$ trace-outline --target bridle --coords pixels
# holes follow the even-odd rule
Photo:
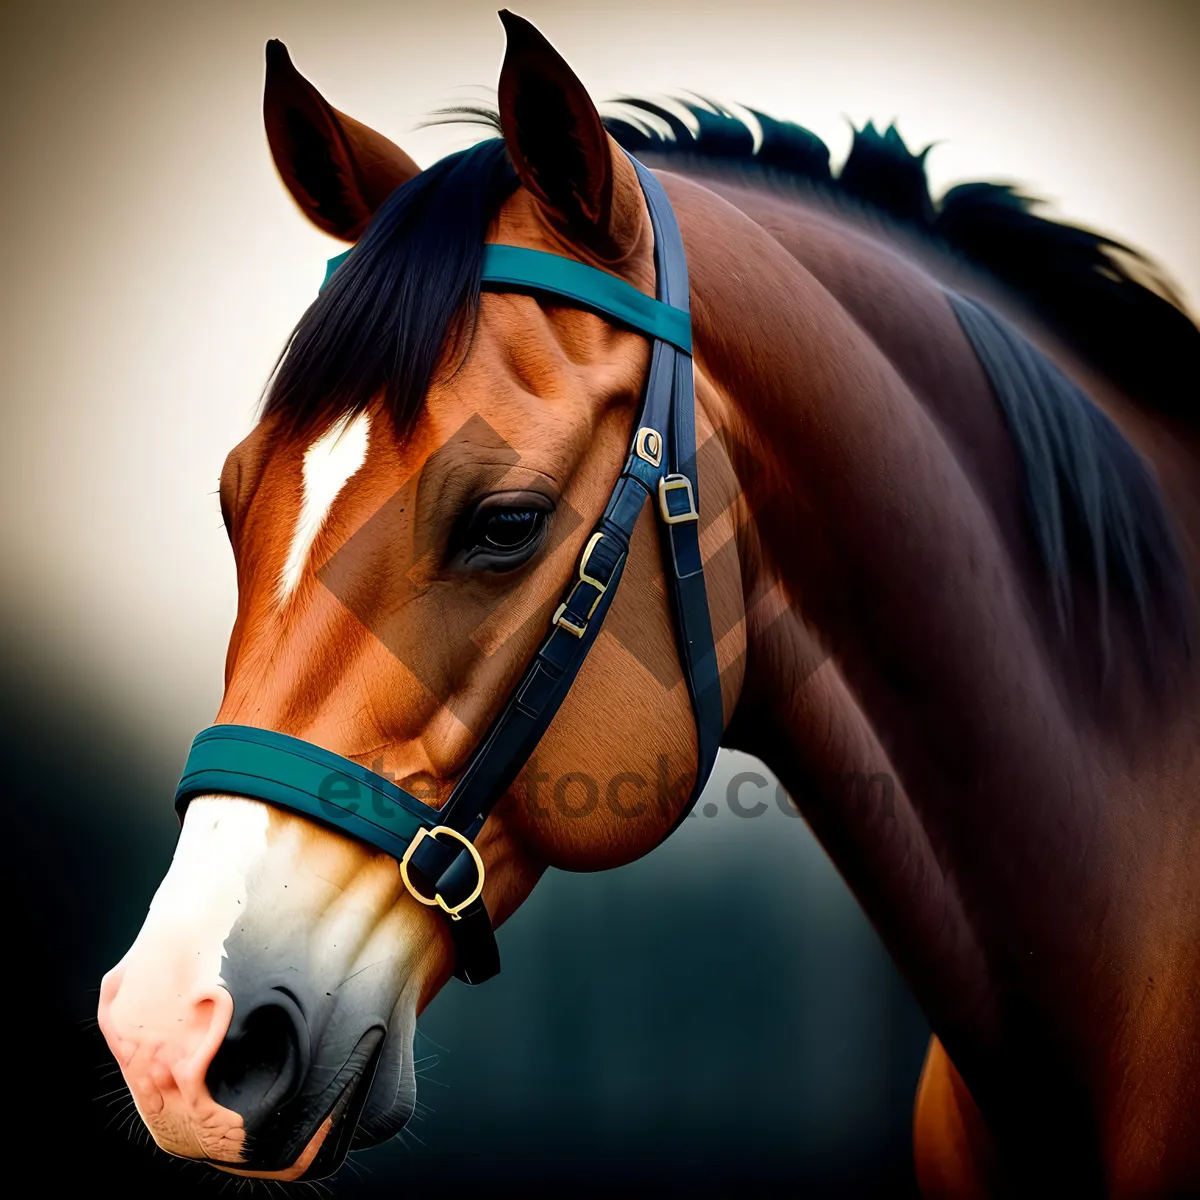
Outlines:
[[[722,702],[700,548],[688,272],[682,240],[669,200],[653,175],[630,155],[643,190],[653,226],[657,300],[653,300],[615,276],[562,256],[506,245],[485,246],[481,284],[484,289],[546,295],[565,300],[652,337],[652,351],[635,432],[625,465],[579,560],[576,575],[552,619],[548,633],[443,806],[433,808],[394,783],[348,759],[303,740],[269,730],[229,724],[209,727],[195,738],[174,799],[181,822],[189,800],[200,794],[227,793],[258,799],[334,827],[397,858],[405,888],[422,904],[440,907],[447,919],[456,954],[455,976],[468,983],[480,983],[499,972],[499,954],[491,921],[481,898],[485,870],[474,841],[493,808],[523,768],[565,698],[603,623],[622,574],[635,524],[648,497],[657,511],[679,655],[696,723],[698,764],[692,793],[672,831],[691,810],[712,769],[723,730]]]
[[[671,831],[688,815],[711,772],[723,731],[722,701],[700,549],[688,271],[682,240],[669,200],[653,175],[632,157],[653,224],[657,299],[653,300],[615,276],[562,256],[506,245],[485,246],[481,287],[490,290],[548,295],[605,316],[652,338],[652,351],[635,432],[623,470],[579,560],[576,575],[553,616],[548,633],[443,806],[433,808],[394,783],[348,759],[303,740],[269,730],[229,724],[209,727],[195,738],[174,799],[181,822],[189,800],[201,794],[228,793],[261,800],[331,826],[399,859],[402,882],[417,901],[443,910],[456,949],[455,975],[466,983],[480,983],[499,972],[499,954],[491,921],[482,899],[484,866],[474,842],[492,809],[523,768],[563,702],[607,614],[624,567],[634,526],[647,498],[657,510],[678,650],[696,724],[698,759],[693,792]]]

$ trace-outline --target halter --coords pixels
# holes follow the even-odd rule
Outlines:
[[[681,236],[669,201],[655,177],[631,156],[648,206],[654,234],[657,299],[653,300],[612,274],[557,255],[506,245],[485,246],[481,286],[488,290],[553,296],[650,336],[652,351],[636,428],[624,468],[578,562],[576,574],[552,618],[548,632],[502,710],[477,747],[445,804],[437,810],[384,777],[314,744],[273,731],[230,724],[209,727],[195,738],[174,799],[181,822],[189,801],[199,794],[228,793],[258,799],[329,825],[399,859],[402,882],[419,903],[443,910],[456,950],[455,976],[476,985],[499,972],[499,954],[491,921],[481,897],[485,869],[474,842],[494,806],[521,771],[562,704],[603,623],[622,575],[634,526],[648,498],[657,512],[678,650],[696,724],[698,759],[693,791],[672,832],[692,808],[712,769],[723,730],[722,702],[700,550],[688,273]],[[330,261],[327,280],[346,254]]]

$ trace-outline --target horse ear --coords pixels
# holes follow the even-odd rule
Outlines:
[[[500,122],[508,153],[522,183],[544,207],[554,223],[583,241],[604,260],[618,260],[629,248],[639,222],[631,222],[630,189],[635,203],[640,201],[640,190],[630,163],[610,139],[584,86],[560,55],[530,22],[504,9],[499,15],[506,31],[507,45],[498,88]]]
[[[295,68],[283,43],[272,39],[266,44],[266,74],[263,111],[267,137],[278,173],[306,216],[322,231],[352,243],[361,235],[375,212],[396,188],[420,172],[410,157],[387,138],[333,108]]]

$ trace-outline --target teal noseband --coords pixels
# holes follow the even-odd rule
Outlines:
[[[375,772],[309,742],[274,731],[232,724],[208,727],[195,738],[178,790],[180,796],[222,793],[249,796],[322,820],[401,859],[422,828],[428,832],[440,824],[437,811]]]
[[[488,244],[484,250],[481,283],[482,289],[504,292],[525,292],[555,297],[608,318],[616,323],[668,343],[687,354],[691,353],[692,345],[690,317],[687,311],[651,298],[617,276],[566,257],[533,249],[500,244]],[[323,288],[353,251],[349,250],[328,260]]]

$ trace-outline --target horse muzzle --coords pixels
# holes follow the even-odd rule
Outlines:
[[[377,1026],[365,1032],[338,1069],[320,1062],[294,1083],[296,1057],[281,1035],[281,1017],[267,1014],[284,1012],[284,1008],[263,1008],[260,1019],[247,1021],[247,1030],[239,1037],[227,1038],[207,1074],[208,1088],[215,1100],[242,1115],[246,1135],[242,1157],[238,1164],[209,1160],[216,1167],[236,1174],[290,1180],[323,1178],[337,1172],[355,1143],[357,1129],[381,1056],[385,1033]],[[292,1094],[279,1105],[275,1102],[288,1091]]]

